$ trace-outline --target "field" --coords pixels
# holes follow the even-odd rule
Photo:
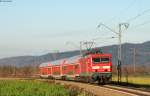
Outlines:
[[[150,85],[150,76],[128,76],[128,78],[124,76],[122,78],[122,82],[126,82],[134,84],[145,85]],[[115,81],[117,81],[117,76],[113,76],[112,80]]]
[[[50,84],[43,82],[38,81],[24,80],[0,80],[0,96],[69,96],[69,93],[68,92],[63,86],[59,85]]]

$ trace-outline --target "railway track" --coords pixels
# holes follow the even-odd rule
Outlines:
[[[96,96],[150,96],[150,92],[143,91],[135,89],[131,89],[126,87],[117,86],[113,85],[101,85],[101,86],[96,84],[92,84],[79,82],[68,81],[58,80],[53,81],[58,84],[66,85],[75,86],[79,88],[83,89],[94,94]]]
[[[116,86],[112,85],[114,86],[110,85],[104,85],[103,87],[116,90],[128,93],[132,94],[136,96],[150,96],[150,92],[138,90],[137,89],[133,89],[126,87]]]

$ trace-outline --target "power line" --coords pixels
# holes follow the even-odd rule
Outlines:
[[[127,8],[123,10],[125,11],[129,9],[134,5],[137,0],[133,0],[127,7]]]
[[[121,43],[122,39],[122,27],[125,27],[126,30],[129,26],[129,24],[127,23],[119,23],[119,33],[117,30],[117,32],[112,29],[104,24],[102,23],[101,23],[97,26],[100,27],[102,26],[114,33],[117,34],[118,38],[118,63],[117,67],[118,73],[118,83],[122,82],[121,81],[122,73],[122,69],[121,71],[122,67],[121,69],[122,63],[122,41]]]
[[[133,17],[127,20],[126,22],[130,22],[133,21],[147,13],[150,12],[150,9],[148,9],[144,11]]]
[[[150,21],[147,21],[145,22],[134,26],[134,28],[137,27],[141,27],[142,26],[150,23]]]
[[[133,17],[127,20],[127,22],[129,22],[133,21],[147,13],[150,12],[150,8],[148,9],[147,9]],[[150,21],[145,21],[147,22],[144,22],[140,24],[138,24],[132,27],[129,28],[131,29],[136,28],[150,23]]]
[[[125,8],[119,11],[118,14],[121,14],[127,12],[127,10],[128,10],[135,4],[137,0],[133,0],[133,2],[132,0],[130,4],[129,2],[129,5]],[[117,18],[117,17],[120,18],[120,16],[116,15],[114,16],[106,22],[110,22]]]
[[[136,2],[138,0],[134,0],[132,1],[131,1],[127,7],[119,11],[118,14],[122,14],[121,15],[126,12],[128,12],[128,11],[132,6],[133,8],[133,6]],[[122,17],[117,15],[113,17],[109,20],[108,21],[109,23],[116,19],[117,17],[120,18]],[[117,27],[118,29],[118,26]],[[116,27],[115,28],[116,30]]]
[[[150,20],[148,21],[146,21],[140,24],[138,24],[129,28],[130,30],[133,29],[143,26],[147,24],[150,24]]]

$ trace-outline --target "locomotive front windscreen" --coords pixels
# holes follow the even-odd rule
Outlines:
[[[93,59],[92,57],[92,62],[95,63],[108,63],[110,61],[109,57],[94,57]]]

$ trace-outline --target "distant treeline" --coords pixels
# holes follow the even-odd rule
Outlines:
[[[29,66],[19,67],[8,65],[10,66],[6,65],[8,66],[0,66],[0,77],[26,77],[37,76],[38,74],[38,66]]]
[[[122,74],[125,75],[149,75],[150,77],[150,66],[140,65],[133,67],[133,64],[132,66],[130,65],[126,65],[122,66]],[[113,74],[117,74],[117,66],[113,66]]]
[[[38,66],[34,66],[30,65],[30,66],[19,67],[8,65],[10,66],[6,65],[8,66],[0,66],[0,77],[38,77],[39,73],[39,68]],[[150,73],[150,66],[146,66],[142,65],[142,66],[140,65],[135,67],[135,71],[134,68],[134,67],[130,65],[131,66],[127,65],[124,65],[126,66],[122,66],[122,71],[123,75],[148,75],[149,77]],[[117,66],[113,66],[113,74],[115,74],[116,76],[117,72]]]

